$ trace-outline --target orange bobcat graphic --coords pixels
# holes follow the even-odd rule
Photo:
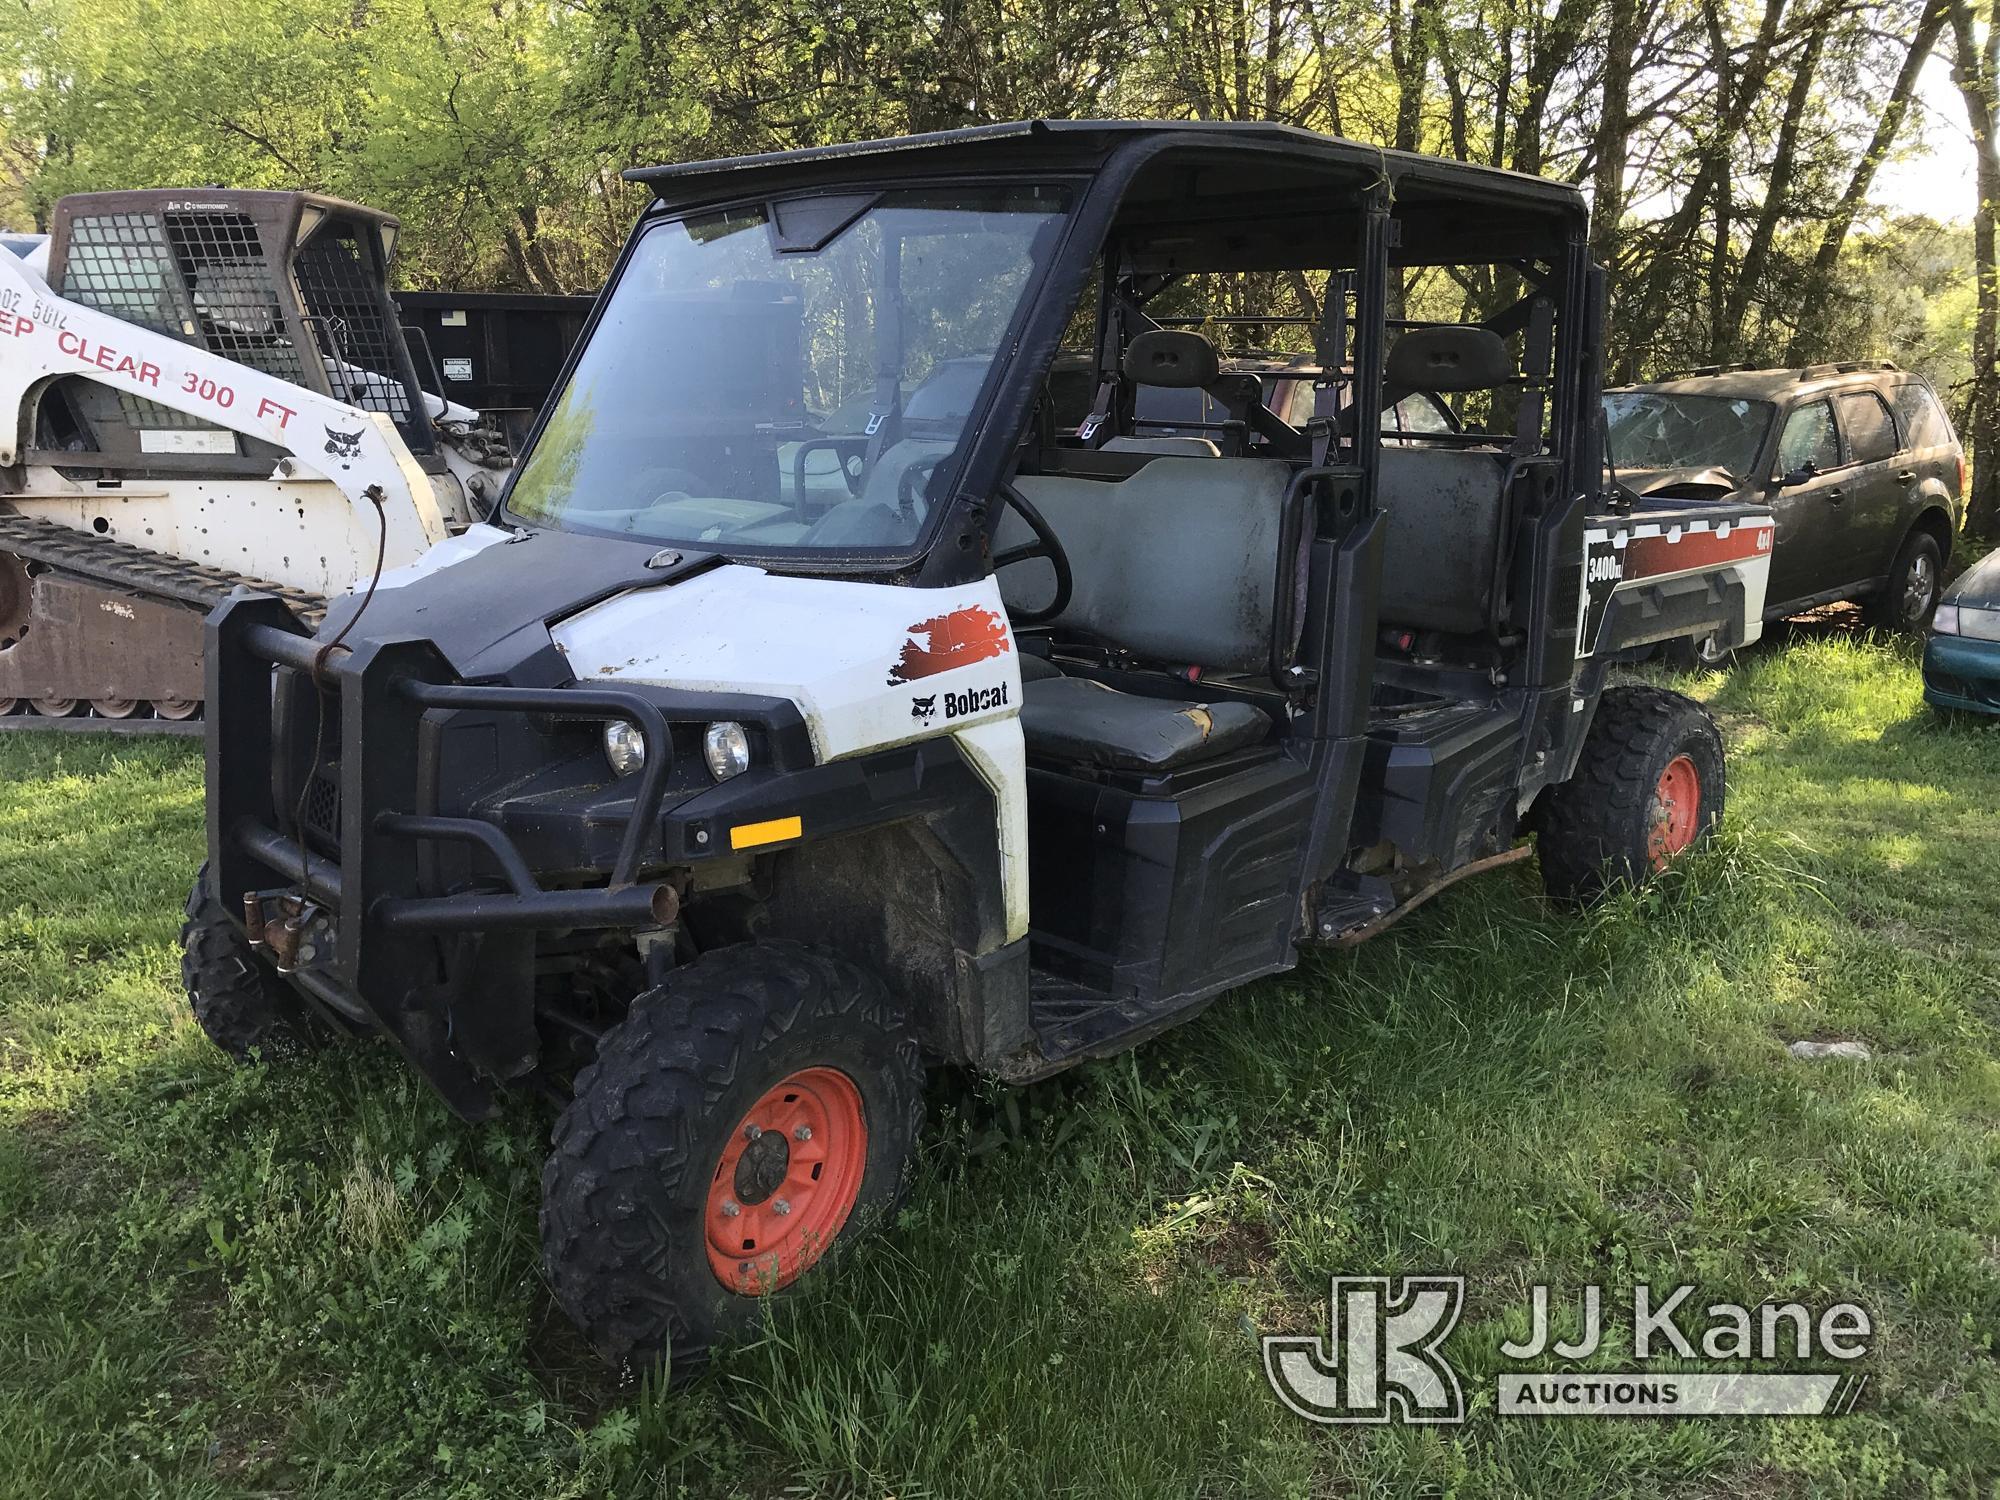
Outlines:
[[[889,669],[888,685],[900,685],[979,662],[1003,654],[1012,648],[1006,620],[987,608],[969,606],[912,625],[897,662]]]

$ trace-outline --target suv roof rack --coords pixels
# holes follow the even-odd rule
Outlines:
[[[1900,371],[1901,367],[1891,360],[1877,360],[1850,361],[1816,364],[1799,369],[1798,378],[1800,382],[1831,375],[1873,371]]]

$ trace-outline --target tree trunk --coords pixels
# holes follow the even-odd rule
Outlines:
[[[1600,118],[1595,145],[1591,241],[1593,258],[1608,268],[1615,267],[1618,227],[1624,210],[1626,158],[1630,132],[1630,73],[1639,35],[1639,0],[1609,0],[1607,42]]]
[[[1705,0],[1702,8],[1711,39],[1711,66],[1716,78],[1716,117],[1704,136],[1698,166],[1677,207],[1650,237],[1655,248],[1651,266],[1628,304],[1637,307],[1632,326],[1647,330],[1661,328],[1678,284],[1682,260],[1693,246],[1704,210],[1714,204],[1725,221],[1728,214],[1732,151],[1768,75],[1787,0],[1766,0],[1757,33],[1738,75],[1730,77],[1730,49],[1716,0]],[[1727,224],[1710,241],[1724,252],[1716,260],[1726,268]],[[1719,289],[1711,278],[1712,308],[1719,308]],[[1712,262],[1711,273],[1727,274]]]
[[[1441,0],[1413,0],[1406,12],[1397,0],[1392,0],[1390,11],[1391,61],[1397,85],[1397,109],[1394,146],[1403,151],[1417,151],[1421,143],[1422,108]],[[1404,316],[1404,273],[1392,267],[1388,276],[1386,313],[1393,320]]]
[[[1723,330],[1727,314],[1727,302],[1731,267],[1729,254],[1733,224],[1733,197],[1730,175],[1725,172],[1717,177],[1714,184],[1714,218],[1707,290],[1707,355],[1709,363],[1723,363],[1726,359]]]
[[[1333,49],[1320,6],[1308,0],[1304,12],[1312,47],[1312,56],[1320,61],[1314,72],[1322,102],[1325,118],[1325,129],[1337,137],[1345,134],[1339,87],[1342,72],[1340,68],[1328,65]],[[1309,116],[1300,123],[1311,124]]]
[[[1595,9],[1585,0],[1560,0],[1554,15],[1535,41],[1523,75],[1524,90],[1515,117],[1511,147],[1513,170],[1539,175],[1544,167],[1544,122],[1555,81],[1576,55]]]
[[[1247,120],[1252,118],[1250,98],[1250,64],[1247,17],[1242,0],[1231,0],[1231,46],[1233,89],[1233,120]]]
[[[1280,69],[1279,62],[1283,41],[1281,0],[1267,0],[1263,64],[1264,70],[1264,118],[1275,121],[1282,120],[1289,90]]]
[[[1391,60],[1397,86],[1397,108],[1394,147],[1402,151],[1417,151],[1421,144],[1422,109],[1441,0],[1413,0],[1406,12],[1396,3],[1391,8]]]
[[[1823,11],[1812,27],[1796,63],[1766,181],[1765,197],[1754,224],[1750,242],[1731,282],[1716,354],[1718,362],[1731,361],[1743,347],[1744,324],[1752,301],[1763,278],[1790,192],[1799,139],[1832,14]]]
[[[1986,46],[1977,44],[1971,0],[1952,0],[1951,17],[1955,46],[1954,75],[1965,105],[1977,153],[1974,241],[1977,284],[1977,307],[1972,356],[1973,374],[1963,437],[1972,454],[1973,478],[1967,505],[1967,528],[1988,535],[2000,527],[2000,379],[1996,379],[1996,329],[2000,329],[2000,286],[1996,286],[1995,213],[2000,204],[2000,157],[1996,157],[1995,118],[2000,30],[1989,10]]]
[[[1930,0],[1911,42],[1869,144],[1854,169],[1847,186],[1824,227],[1807,284],[1809,295],[1816,297],[1830,287],[1847,236],[1867,196],[1879,167],[1891,150],[1909,110],[1918,78],[1951,13],[1950,0]],[[1788,364],[1805,364],[1815,353],[1802,324],[1795,332],[1785,358]]]

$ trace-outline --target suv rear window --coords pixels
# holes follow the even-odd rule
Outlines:
[[[1912,449],[1948,445],[1956,440],[1949,421],[1931,390],[1919,383],[1912,382],[1897,387],[1893,394],[1896,413],[1907,436],[1906,445]]]
[[[1890,457],[1897,449],[1896,430],[1887,404],[1872,391],[1842,394],[1838,397],[1839,417],[1848,445],[1850,460],[1857,463],[1875,462]]]

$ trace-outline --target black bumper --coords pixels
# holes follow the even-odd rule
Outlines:
[[[206,768],[210,870],[216,896],[233,915],[244,909],[245,894],[296,891],[310,901],[325,936],[290,973],[294,984],[317,1004],[392,1036],[458,1112],[477,1118],[493,1108],[493,1086],[530,1070],[539,1055],[533,1012],[533,933],[540,928],[652,928],[674,920],[675,890],[637,877],[659,858],[660,812],[672,763],[672,736],[660,707],[643,693],[624,688],[484,685],[460,682],[436,647],[424,640],[363,640],[326,652],[281,601],[240,593],[217,608],[206,625]],[[657,748],[633,781],[609,879],[546,889],[508,833],[491,820],[440,811],[441,718],[463,710],[567,720],[632,721]],[[337,814],[314,835],[303,809],[315,766],[338,764]],[[463,869],[468,851],[486,875],[475,889],[446,889],[440,868]],[[303,722],[280,726],[280,706],[288,703]]]

